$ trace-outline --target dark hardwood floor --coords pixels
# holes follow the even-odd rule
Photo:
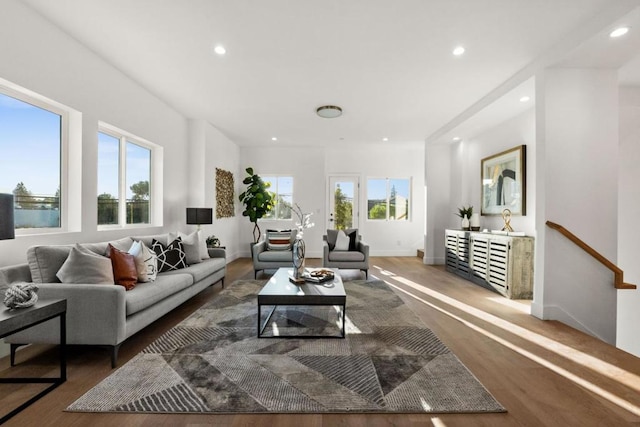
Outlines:
[[[6,426],[185,426],[208,425],[231,426],[447,426],[640,426],[640,359],[557,322],[539,320],[529,314],[529,301],[511,301],[449,273],[439,266],[424,266],[419,258],[373,257],[370,275],[386,281],[459,358],[509,412],[502,414],[390,414],[221,415],[97,414],[63,412],[67,406],[111,373],[109,351],[105,348],[71,346],[69,351],[68,381],[7,422]],[[207,289],[128,340],[121,347],[119,359],[120,366],[168,329],[181,321],[220,291],[220,284]],[[57,375],[56,347],[35,345],[18,352],[18,366],[10,369],[8,357],[0,359],[0,376]],[[0,384],[0,411],[4,414],[10,408],[25,400],[41,386]],[[229,287],[234,280],[254,278],[250,259],[239,259],[229,264],[225,282]],[[362,277],[358,272],[345,272],[345,279]],[[319,260],[310,260],[310,266],[319,265]]]

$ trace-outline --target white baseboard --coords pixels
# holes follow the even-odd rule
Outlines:
[[[574,317],[559,306],[554,306],[546,305],[543,309],[543,320],[554,320],[559,321],[565,324],[583,332],[599,339],[605,342],[609,342],[606,339],[595,332],[579,321]],[[615,342],[609,344],[615,345]]]
[[[427,265],[444,265],[445,263],[445,258],[443,257],[425,257],[422,261]]]

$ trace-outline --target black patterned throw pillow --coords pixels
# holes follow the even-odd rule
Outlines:
[[[157,254],[157,269],[159,273],[164,272],[188,267],[186,266],[186,257],[182,243],[179,237],[166,246],[154,239],[152,240],[152,250]]]

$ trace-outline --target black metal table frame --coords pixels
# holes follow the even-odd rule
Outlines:
[[[61,300],[65,302],[64,309],[51,315],[23,325],[10,331],[0,335],[0,339],[58,317],[60,317],[60,343],[59,347],[60,365],[60,377],[44,377],[46,378],[30,377],[0,378],[0,384],[10,384],[41,383],[45,384],[50,383],[51,385],[34,396],[5,415],[0,418],[0,424],[2,424],[15,415],[48,393],[66,381],[67,376],[66,369],[66,300]]]
[[[305,303],[301,301],[293,303],[279,303],[276,305],[269,303],[262,304],[258,298],[257,328],[258,338],[345,338],[346,299],[343,304],[325,303]],[[274,312],[278,306],[325,306],[329,307],[336,306],[341,307],[341,314],[342,320],[341,335],[266,335],[268,336],[263,335],[263,331],[268,325]],[[261,326],[262,305],[267,306],[273,306],[273,308],[268,315],[264,323]]]

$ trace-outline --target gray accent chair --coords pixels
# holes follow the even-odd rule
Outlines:
[[[266,238],[261,241],[251,245],[252,258],[254,269],[254,278],[257,278],[257,274],[259,271],[270,270],[275,270],[281,267],[293,267],[293,250],[268,250]],[[290,240],[292,247],[298,230],[292,229]]]
[[[361,235],[359,234],[357,229],[348,229],[344,232],[349,235],[352,231],[356,232],[355,250],[344,251],[340,250],[334,250],[337,236],[339,230],[327,230],[327,234],[323,236],[323,267],[343,269],[358,269],[365,272],[365,278],[368,278],[369,258],[369,245],[362,241]]]

